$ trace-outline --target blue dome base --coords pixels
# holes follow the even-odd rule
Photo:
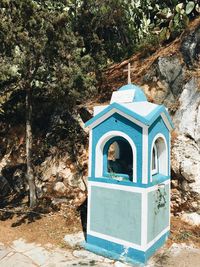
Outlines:
[[[132,102],[140,102],[147,101],[147,99],[144,93],[141,88],[133,84],[129,84],[125,85],[119,88],[118,91],[134,90],[135,92],[134,101]]]

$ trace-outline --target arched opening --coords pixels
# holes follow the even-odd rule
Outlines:
[[[131,176],[125,174],[125,179],[133,181],[133,182],[137,182],[137,170],[136,166],[137,158],[137,150],[135,144],[131,138],[126,134],[124,132],[118,131],[110,131],[108,132],[107,132],[98,140],[95,151],[95,177],[108,177],[112,176],[108,173],[107,168],[107,159],[108,151],[109,147],[114,141],[119,141],[119,139],[124,140],[128,143],[131,148],[132,154],[132,172]],[[119,142],[117,142],[116,148],[116,152],[118,148],[120,148]],[[119,177],[119,178],[123,176],[123,175],[115,175]],[[117,152],[114,154],[117,155]],[[131,179],[132,176],[132,180]]]
[[[125,138],[118,136],[112,138],[108,140],[104,147],[103,153],[104,155],[104,160],[103,164],[104,176],[105,176],[118,179],[120,178],[123,180],[128,180],[132,181],[133,175],[133,152],[131,147],[129,143]]]
[[[151,157],[151,179],[153,175],[159,174],[163,175],[168,176],[168,154],[167,143],[164,136],[160,134],[154,138],[153,144],[152,142]]]
[[[152,157],[152,164],[151,169],[152,167],[152,173],[153,175],[158,173],[158,152],[156,143],[155,142],[153,146]]]

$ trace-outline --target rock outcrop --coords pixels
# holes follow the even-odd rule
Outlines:
[[[162,57],[158,59],[144,77],[145,83],[143,87],[147,95],[156,102],[164,105],[169,109],[175,128],[174,132],[172,134],[172,148],[171,152],[172,174],[172,178],[176,180],[176,182],[172,182],[172,192],[174,195],[172,198],[172,210],[178,210],[182,207],[190,211],[195,211],[200,212],[200,85],[200,78],[195,76],[198,70],[193,73],[189,73],[186,66],[182,63],[178,56],[174,55],[172,56]],[[156,86],[150,86],[151,82],[156,82]],[[181,194],[177,194],[177,188]],[[186,75],[190,74],[189,80]]]
[[[200,71],[199,67],[200,51],[200,18],[194,24],[195,26],[185,32],[181,37],[151,53],[148,57],[138,53],[128,60],[110,67],[104,74],[103,83],[100,91],[102,95],[93,102],[100,101],[101,102],[109,100],[113,89],[115,90],[127,82],[123,70],[126,66],[129,61],[133,70],[131,74],[132,82],[140,85],[144,90],[149,100],[158,104],[164,104],[168,109],[175,125],[175,129],[172,135],[171,164],[172,162],[172,211],[177,212],[184,210],[196,212],[200,212]],[[84,126],[84,122],[91,117],[91,105],[92,98],[89,102],[80,106],[77,110],[77,114],[60,114],[54,116],[46,134],[46,138],[44,143],[40,140],[35,140],[36,146],[34,153],[35,157],[35,173],[37,180],[38,195],[42,195],[48,191],[64,196],[69,194],[69,188],[78,188],[82,191],[86,191],[87,161],[87,147],[86,142],[88,133]],[[5,131],[6,127],[2,127],[2,134],[0,154],[1,158],[0,163],[0,173],[3,177],[0,181],[0,188],[5,188],[0,194],[5,195],[12,191],[10,184],[2,172],[8,165],[25,164],[25,158],[23,146],[24,135],[21,135],[18,147],[16,145],[13,153],[6,153],[5,137],[10,138]],[[15,167],[12,176],[15,185],[18,180],[18,188],[23,188],[25,182],[20,168]],[[68,131],[72,131],[74,136],[71,140],[67,140]],[[52,149],[40,148],[40,143],[44,145],[48,144]],[[39,155],[39,149],[42,151],[41,156]],[[16,153],[17,149],[23,152]],[[12,138],[17,140],[17,135]],[[15,152],[17,156],[12,156]],[[59,137],[60,130],[62,133]]]
[[[159,94],[160,90],[155,90],[153,98],[159,102],[165,104],[171,112],[171,114],[175,128],[175,130],[172,136],[172,149],[171,153],[172,173],[172,177],[175,181],[172,181],[172,210],[177,211],[182,209],[192,211],[200,212],[200,78],[198,64],[200,42],[200,38],[195,37],[195,33],[199,33],[200,27],[188,36],[193,36],[193,45],[195,49],[192,53],[190,44],[186,45],[186,37],[185,37],[181,47],[181,51],[183,53],[183,61],[180,58],[180,54],[158,59],[157,64],[157,78],[163,86],[162,91],[166,94]],[[188,65],[193,67],[193,71],[188,70]],[[190,43],[190,39],[187,42]],[[186,60],[185,64],[183,63]]]
[[[200,71],[199,67],[200,59],[200,19],[198,19],[185,31],[179,39],[175,40],[169,44],[160,48],[147,57],[139,53],[128,60],[110,67],[105,74],[107,82],[105,88],[110,86],[111,90],[114,90],[126,82],[123,70],[130,61],[132,68],[131,78],[133,83],[141,85],[149,101],[159,104],[164,104],[168,109],[172,118],[175,128],[172,134],[171,161],[172,185],[172,211],[176,213],[182,210],[200,212]]]

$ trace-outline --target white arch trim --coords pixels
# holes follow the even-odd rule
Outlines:
[[[110,131],[106,133],[99,139],[99,140],[96,146],[95,155],[95,177],[103,177],[103,150],[104,146],[108,140],[112,139],[111,138],[119,136],[122,137],[128,141],[132,149],[133,155],[133,182],[137,182],[137,174],[136,170],[137,166],[136,167],[137,158],[136,147],[133,141],[128,135],[123,132],[119,131]]]
[[[152,175],[153,177],[152,168],[152,156],[153,148],[155,143],[158,138],[162,138],[164,142],[165,146],[165,151],[160,155],[160,159],[158,159],[158,168],[160,173],[167,176],[169,175],[169,167],[168,169],[169,160],[168,149],[169,151],[168,145],[166,139],[164,135],[160,133],[158,133],[154,138],[151,145],[151,151],[150,158],[151,156],[150,167],[150,180],[152,183]]]

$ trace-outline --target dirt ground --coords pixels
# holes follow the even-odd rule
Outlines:
[[[8,245],[14,240],[21,238],[29,242],[33,242],[42,244],[50,243],[57,246],[63,247],[64,245],[63,237],[68,233],[72,233],[77,232],[82,230],[82,226],[80,217],[78,211],[72,209],[68,209],[63,215],[63,212],[52,212],[48,214],[35,216],[31,216],[32,217],[30,220],[30,216],[25,215],[21,215],[15,214],[11,217],[7,219],[0,222],[0,242]]]
[[[15,240],[22,239],[29,243],[35,243],[43,245],[49,243],[59,248],[70,249],[66,244],[63,239],[66,234],[79,232],[83,230],[80,210],[76,207],[68,207],[67,205],[59,211],[52,211],[46,214],[42,211],[29,214],[30,213],[7,213],[2,216],[4,212],[0,211],[1,218],[0,223],[0,242],[8,246]],[[200,226],[192,226],[187,223],[182,221],[177,215],[177,217],[171,216],[171,234],[164,248],[155,255],[152,265],[147,265],[150,266],[169,267],[173,266],[184,267],[198,267],[200,260]],[[180,249],[183,243],[186,246],[193,246],[197,248],[197,252],[191,254],[190,250],[183,248],[179,254],[173,254]],[[173,249],[174,253],[169,252],[174,244],[175,246]],[[176,248],[177,244],[179,248]]]
[[[34,215],[30,217],[26,214],[15,214],[9,218],[0,221],[0,242],[7,244],[20,237],[30,242],[36,242],[41,244],[50,243],[57,245],[62,245],[63,241],[63,238],[65,234],[77,232],[82,230],[82,225],[81,220],[80,213],[77,209],[70,208],[63,210],[46,214],[40,213]],[[200,248],[200,226],[192,226],[188,223],[184,222],[178,217],[171,216],[171,234],[168,241],[168,246],[171,246],[172,243],[185,243],[189,245],[191,243]]]

